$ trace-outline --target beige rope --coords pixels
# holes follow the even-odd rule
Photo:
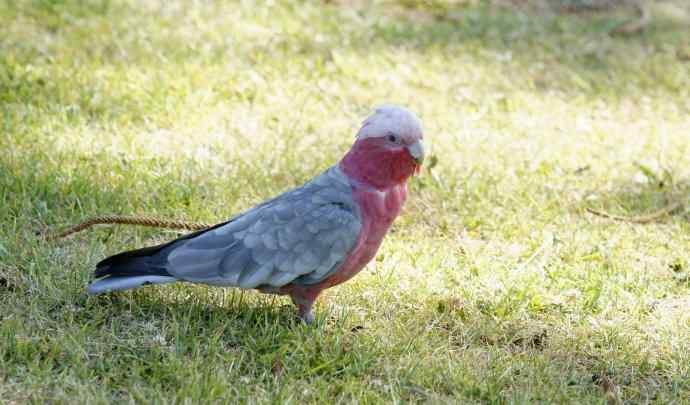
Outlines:
[[[102,215],[90,218],[61,232],[42,232],[39,234],[44,236],[46,240],[54,240],[63,238],[98,224],[118,224],[137,225],[162,228],[173,229],[200,230],[210,228],[212,224],[200,222],[193,222],[167,219],[147,216]]]
[[[670,204],[658,211],[645,215],[630,217],[615,215],[595,210],[591,208],[586,208],[587,211],[595,215],[615,220],[643,224],[653,222],[665,216],[669,215],[673,212],[683,207],[682,202],[675,202]]]
[[[650,5],[644,0],[635,0],[634,5],[639,15],[639,18],[634,20],[628,21],[620,25],[610,32],[614,34],[621,34],[625,35],[634,34],[641,32],[649,26],[652,20]]]
[[[210,228],[213,224],[168,219],[149,216],[102,215],[90,218],[61,232],[51,232],[47,231],[39,232],[39,236],[43,236],[47,240],[55,240],[63,238],[79,232],[95,225],[102,224],[117,224],[136,225],[172,229],[182,229],[194,231]],[[600,211],[595,210],[591,208],[585,208],[590,213],[599,216],[615,220],[643,224],[653,222],[679,209],[684,205],[680,202],[674,202],[656,212],[646,215],[631,217],[619,216]]]

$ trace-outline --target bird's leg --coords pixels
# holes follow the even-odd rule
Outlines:
[[[291,294],[291,298],[293,302],[298,308],[298,314],[301,319],[308,325],[312,324],[315,319],[315,317],[312,311],[312,308],[316,298],[316,296],[311,297],[311,294]]]

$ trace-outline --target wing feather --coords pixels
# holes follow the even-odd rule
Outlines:
[[[303,187],[285,193],[239,216],[222,226],[192,238],[181,241],[169,250],[166,269],[172,275],[185,281],[250,288],[266,286],[279,287],[290,283],[315,284],[333,274],[354,247],[362,226],[360,211],[353,198],[351,188],[345,176],[337,167],[333,167]]]

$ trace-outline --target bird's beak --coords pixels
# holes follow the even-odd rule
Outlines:
[[[419,140],[414,143],[408,146],[407,147],[408,151],[415,160],[417,164],[421,165],[424,159],[425,153],[424,146],[422,140]]]

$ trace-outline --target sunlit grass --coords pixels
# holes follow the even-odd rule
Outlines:
[[[654,211],[671,199],[688,197],[690,172],[690,63],[679,60],[678,51],[690,48],[686,25],[656,22],[642,35],[612,38],[607,32],[622,19],[619,13],[579,15],[448,2],[311,3],[307,2],[241,3],[129,1],[0,1],[0,368],[0,398],[18,402],[175,401],[346,401],[605,402],[593,376],[609,375],[626,401],[684,402],[690,389],[690,229],[685,212],[648,226],[613,222],[586,214],[585,206],[631,215]],[[308,179],[335,162],[347,150],[360,123],[374,105],[390,102],[406,105],[421,116],[436,164],[412,182],[410,200],[374,262],[352,282],[326,292],[318,303],[319,325],[313,329],[296,322],[289,300],[190,285],[165,286],[95,298],[87,297],[84,288],[95,263],[109,254],[173,237],[173,232],[120,227],[95,229],[58,244],[36,240],[33,231],[103,213],[148,214],[217,222]]]

